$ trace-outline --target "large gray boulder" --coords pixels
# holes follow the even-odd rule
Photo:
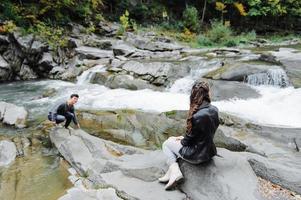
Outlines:
[[[81,127],[88,131],[95,136],[132,145],[137,147],[150,148],[154,149],[161,145],[168,137],[173,136],[184,135],[186,128],[186,119],[187,111],[174,111],[159,113],[144,112],[135,110],[116,110],[90,111],[84,110],[79,112],[78,117],[81,123]],[[225,135],[222,131],[217,131],[214,140],[218,147],[222,147],[234,151],[244,151],[247,146],[237,140]]]
[[[257,65],[245,63],[238,63],[232,64],[234,63],[230,64],[227,64],[224,66],[216,70],[209,73],[204,77],[209,78],[211,78],[217,80],[239,81],[245,81],[248,76],[254,74],[265,73],[269,70],[277,70],[282,68],[280,66],[268,65]]]
[[[95,35],[89,35],[83,38],[83,45],[85,46],[98,48],[104,50],[111,50],[113,45],[115,42],[115,40],[109,39],[100,39]]]
[[[228,200],[232,199],[243,200],[262,199],[258,190],[257,178],[245,157],[237,153],[234,153],[224,149],[218,149],[218,154],[222,155],[222,157],[215,157],[211,162],[197,166],[189,164],[186,162],[182,162],[181,169],[185,178],[185,182],[181,188],[190,198],[195,200],[199,199],[214,200]]]
[[[1,55],[0,56],[0,82],[3,81],[9,80],[11,70],[9,64],[5,61]]]
[[[13,126],[17,127],[18,128],[22,128],[26,127],[26,122],[28,114],[24,107],[20,107],[13,104],[8,103],[0,101],[0,122]]]
[[[207,79],[205,80],[210,83],[211,87],[211,94],[212,100],[217,101],[222,100],[226,100],[230,99],[235,98],[243,99],[256,98],[260,97],[260,94],[254,88],[250,87],[250,85],[236,81],[213,80]]]
[[[301,87],[301,66],[300,68],[301,62],[301,53],[298,51],[294,49],[284,48],[280,48],[278,52],[271,52],[272,55],[275,56],[277,61],[280,61],[284,67],[290,80],[294,86],[294,87],[298,88]]]
[[[143,36],[137,35],[131,33],[127,33],[125,40],[126,41],[134,46],[139,49],[143,50],[154,51],[152,52],[160,51],[158,52],[167,51],[171,51],[180,50],[184,48],[184,47],[179,45],[175,43],[171,43],[170,41],[161,41],[157,39],[152,36],[148,37],[147,35]]]
[[[56,128],[50,134],[50,138],[60,153],[72,166],[80,174],[90,180],[94,188],[106,188],[110,187],[128,194],[131,198],[151,200],[154,199],[164,200],[168,199],[181,200],[189,196],[196,200],[209,199],[245,199],[252,200],[261,199],[257,194],[258,192],[257,179],[246,159],[238,153],[232,153],[226,150],[220,149],[217,151],[225,158],[216,157],[210,165],[196,166],[192,166],[187,163],[182,164],[181,168],[185,177],[185,181],[181,188],[182,193],[178,190],[167,192],[164,189],[164,185],[157,182],[157,178],[163,174],[167,167],[165,163],[166,158],[162,151],[148,151],[118,144],[91,136],[83,131],[79,130],[70,130]],[[96,192],[103,192],[100,189]]]
[[[13,142],[5,140],[1,140],[3,141],[0,141],[0,167],[9,165],[10,163],[14,161],[17,153],[17,150],[15,144]]]
[[[123,75],[122,74],[120,75],[116,74],[118,75],[113,75],[109,76],[104,84],[106,86],[113,89],[119,88],[123,88],[131,90],[151,89],[154,90],[163,90],[163,88],[162,87],[158,87],[151,84],[145,80],[143,80],[139,79],[127,74]],[[96,78],[97,76],[93,77]]]
[[[155,113],[149,113],[140,111],[132,110],[111,110],[106,111],[82,111],[78,113],[78,117],[81,123],[81,127],[87,130],[94,135],[108,139],[125,143],[140,147],[154,148],[161,145],[164,140],[169,136],[182,135],[185,131],[185,119],[175,119],[171,118],[177,113],[175,112],[163,113],[159,114]]]
[[[82,46],[75,49],[76,53],[78,54],[80,59],[95,59],[108,58],[112,58],[113,56],[113,51],[111,50],[102,50],[98,48],[90,47],[86,46]]]
[[[249,157],[249,162],[252,167],[254,171],[258,176],[270,181],[273,183],[281,186],[295,192],[299,194],[301,193],[301,165],[300,161],[301,155],[297,155],[296,158],[300,160],[293,160],[288,156],[273,156],[277,158],[268,158],[268,159],[258,156],[253,155]]]
[[[139,78],[147,81],[154,85],[159,86],[166,86],[171,82],[188,74],[189,70],[190,70],[189,65],[183,63],[163,62],[144,62],[132,61],[128,61],[120,67],[118,68],[120,68],[127,73],[132,74],[136,77],[140,77]],[[111,70],[117,70],[115,69],[108,69]]]

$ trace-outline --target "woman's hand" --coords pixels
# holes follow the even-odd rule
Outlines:
[[[178,136],[177,138],[176,136],[176,141],[182,140],[184,137],[182,136]]]

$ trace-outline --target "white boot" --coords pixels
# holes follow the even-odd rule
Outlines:
[[[164,183],[168,182],[170,178],[171,168],[171,166],[170,166],[164,176],[160,177],[158,180],[159,182]]]
[[[170,167],[170,169],[171,169],[169,181],[165,187],[165,190],[168,190],[174,187],[175,184],[182,179],[183,179],[183,176],[180,170],[179,166],[177,162],[173,163]]]

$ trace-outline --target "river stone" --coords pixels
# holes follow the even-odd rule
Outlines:
[[[112,75],[108,77],[105,83],[106,86],[113,89],[119,88],[123,88],[131,90],[152,89],[153,90],[163,90],[163,88],[156,87],[150,84],[146,81],[145,80],[137,79],[130,75]],[[97,76],[100,78],[102,77]],[[103,81],[99,82],[101,83]],[[99,79],[101,80],[103,79]]]
[[[13,104],[8,103],[0,101],[0,122],[1,120],[4,124],[13,125],[18,128],[22,128],[26,127],[26,122],[28,114],[24,107],[20,107]]]
[[[39,68],[43,71],[49,72],[50,71],[57,65],[53,60],[53,58],[51,54],[52,53],[47,52],[46,51],[43,55],[42,59],[39,62]]]
[[[208,78],[224,80],[233,81],[245,81],[247,76],[249,75],[261,73],[265,73],[268,71],[266,70],[275,69],[281,69],[281,67],[280,66],[262,65],[257,65],[245,63],[236,63],[234,64],[227,64],[224,66],[218,69],[208,73],[205,77]]]
[[[117,44],[113,46],[113,50],[114,56],[123,56],[127,57],[131,55],[137,51],[137,49],[136,48],[125,43],[120,43],[122,44]]]
[[[262,199],[258,191],[257,177],[250,166],[246,158],[242,155],[223,149],[218,149],[218,154],[223,157],[215,157],[211,162],[199,165],[192,165],[185,162],[181,162],[181,170],[185,178],[185,181],[181,188],[191,199],[200,200],[206,199],[211,200],[223,200],[236,199],[251,200]]]
[[[256,98],[260,97],[260,94],[248,84],[235,81],[214,80],[207,79],[204,79],[209,82],[211,86],[211,96],[213,101],[226,100],[228,100],[234,98],[247,99],[252,98]],[[235,88],[235,90],[232,89]]]
[[[113,51],[111,50],[102,50],[97,48],[84,46],[82,46],[75,49],[76,53],[78,54],[80,59],[95,59],[108,58],[112,58],[113,56]]]
[[[117,196],[116,192],[113,188],[94,190],[89,190],[81,188],[72,188],[67,191],[67,194],[59,198],[58,200],[100,200],[123,200]]]
[[[115,41],[107,39],[102,40],[97,38],[98,37],[94,35],[92,36],[88,35],[90,36],[88,36],[84,38],[83,39],[83,44],[86,46],[90,47],[94,47],[105,50],[111,50],[112,48],[114,42],[115,44]]]
[[[272,182],[273,183],[281,186],[295,192],[299,194],[301,194],[301,168],[300,161],[301,157],[300,154],[295,158],[299,160],[299,162],[290,160],[289,156],[285,157],[285,156],[274,158],[269,158],[267,159],[263,157],[254,155],[250,155],[249,162],[256,174],[261,177]]]
[[[0,82],[3,81],[7,81],[9,78],[11,69],[10,68],[9,64],[5,61],[1,55],[0,56]]]
[[[23,80],[32,80],[38,78],[38,76],[33,70],[30,66],[24,63],[23,63],[20,70],[19,75],[22,81]]]
[[[163,184],[158,183],[156,179],[162,175],[167,168],[165,155],[160,150],[154,151],[149,151],[118,144],[92,136],[81,130],[68,130],[61,128],[55,128],[50,133],[50,138],[63,157],[76,169],[79,174],[87,176],[89,180],[95,181],[93,184],[96,188],[99,184],[103,186],[107,185],[114,186],[115,190],[123,191],[133,197],[140,199],[168,199],[181,200],[186,198],[186,194],[194,199],[225,199],[254,199],[261,199],[256,197],[257,191],[257,179],[246,159],[238,153],[232,153],[223,149],[218,149],[219,154],[224,158],[214,157],[213,164],[207,167],[193,166],[187,163],[182,164],[181,168],[185,178],[185,182],[181,189],[184,193],[177,190],[166,192]],[[212,190],[212,185],[216,186]]]
[[[161,146],[162,142],[169,136],[173,136],[182,135],[185,131],[185,119],[180,120],[176,120],[168,117],[176,112],[170,112],[158,114],[159,113],[150,113],[139,111],[131,110],[122,110],[94,111],[78,111],[78,118],[81,123],[81,127],[84,128],[94,135],[108,139],[125,143],[140,147],[154,148],[157,146]]]
[[[9,40],[8,40],[7,36],[3,35],[0,35],[0,54],[1,54],[7,50],[9,44]]]
[[[231,137],[229,137],[225,136],[225,135],[220,127],[219,127],[216,132],[214,138],[214,142],[216,146],[221,147],[227,149],[231,151],[245,151],[247,147],[247,146],[238,140]]]
[[[149,38],[140,36],[141,35],[135,35],[131,33],[127,33],[125,40],[134,46],[139,49],[152,51],[154,52],[158,51],[162,52],[163,51],[171,51],[180,50],[184,48],[184,47],[177,44],[171,43],[162,42],[158,41],[153,41]]]
[[[186,64],[181,63],[177,64],[169,62],[143,62],[133,61],[129,61],[124,64],[123,64],[121,68],[127,72],[130,73],[134,73],[135,76],[140,76],[142,80],[143,79],[148,81],[158,86],[165,85],[167,85],[170,81],[175,80],[184,76],[188,74],[189,70],[190,70],[188,65]]]
[[[0,167],[2,166],[6,166],[10,164],[10,163],[14,161],[17,153],[17,150],[15,144],[13,142],[5,140],[1,140],[3,141],[0,141]]]
[[[290,80],[294,86],[294,87],[299,88],[301,87],[301,66],[300,68],[301,62],[301,52],[297,52],[297,50],[293,49],[284,48],[280,48],[278,52],[272,52],[272,55],[276,57],[282,64]]]

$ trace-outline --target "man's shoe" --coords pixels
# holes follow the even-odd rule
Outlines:
[[[75,130],[71,127],[64,127],[69,130]]]

